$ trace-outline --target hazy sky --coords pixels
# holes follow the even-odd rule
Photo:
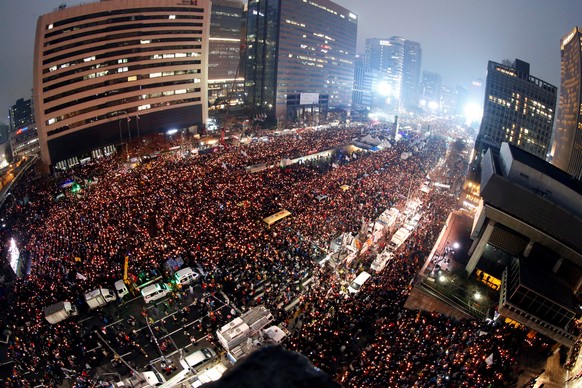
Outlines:
[[[557,86],[560,81],[560,39],[576,25],[582,25],[582,0],[351,0],[335,0],[358,15],[358,52],[363,52],[365,38],[385,38],[397,35],[422,43],[422,69],[441,73],[444,85],[453,87],[457,85],[469,86],[474,79],[485,79],[487,61],[519,58],[531,64],[531,74]],[[36,20],[42,14],[50,12],[63,3],[73,5],[82,2],[77,0],[0,0],[0,47],[4,55],[0,62],[0,120],[7,121],[8,109],[19,98],[30,98],[32,85],[32,65]]]

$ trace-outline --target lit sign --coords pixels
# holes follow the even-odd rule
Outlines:
[[[28,130],[28,127],[23,127],[25,128],[21,128],[16,131],[16,135],[19,135]]]

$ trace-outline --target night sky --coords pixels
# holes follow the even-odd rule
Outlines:
[[[358,15],[358,52],[363,52],[365,38],[387,38],[396,35],[422,43],[422,70],[433,71],[442,75],[444,85],[452,87],[459,85],[470,87],[472,81],[478,79],[485,80],[487,61],[519,58],[531,64],[531,74],[557,86],[560,82],[560,39],[576,25],[582,25],[582,0],[403,0],[399,1],[383,0],[335,0]],[[19,98],[30,98],[32,85],[32,65],[36,19],[42,14],[53,11],[58,5],[65,3],[71,6],[82,1],[46,0],[0,0],[0,45],[3,54],[0,65],[0,120],[8,122],[8,109]]]

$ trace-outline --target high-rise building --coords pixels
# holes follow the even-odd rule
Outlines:
[[[19,155],[27,155],[33,153],[39,154],[39,143],[37,127],[34,117],[34,108],[32,99],[25,100],[21,98],[17,100],[15,104],[9,109],[10,125],[10,132],[8,136],[10,143],[11,158],[15,158]]]
[[[582,241],[579,234],[582,229],[582,183],[572,179],[564,172],[544,160],[516,147],[503,142],[496,154],[490,149],[482,158],[480,193],[481,199],[475,215],[471,232],[472,243],[466,268],[469,274],[474,273],[491,283],[500,284],[499,313],[543,334],[556,341],[570,347],[579,339],[575,320],[579,313],[576,298],[582,290]]]
[[[582,181],[582,113],[580,107],[582,103],[582,27],[576,27],[561,40],[561,82],[559,104],[559,110],[553,146],[553,164]]]
[[[22,98],[17,100],[15,104],[10,107],[9,111],[10,127],[12,131],[16,130],[21,127],[29,125],[30,123],[34,123],[34,112],[32,99],[25,100]]]
[[[293,113],[288,110],[288,97],[295,99],[299,95],[298,104],[317,109],[325,99],[333,107],[349,107],[351,103],[354,74],[354,62],[356,46],[357,16],[348,10],[328,0],[299,1],[295,0],[250,0],[248,4],[247,23],[245,78],[245,91],[248,103],[252,105],[256,111],[273,114],[278,118],[287,118]]]
[[[360,111],[383,110],[386,104],[385,99],[384,88],[388,85],[388,81],[386,73],[380,70],[367,68],[364,64],[363,60],[360,56],[356,62],[354,82],[354,87],[352,99],[352,110],[356,110]]]
[[[417,109],[419,104],[421,75],[421,65],[422,51],[420,43],[409,40],[404,40],[404,46],[402,88],[402,106],[408,111],[412,111]]]
[[[66,166],[76,163],[79,157],[98,157],[115,149],[114,145],[147,133],[186,128],[190,130],[200,129],[205,125],[207,117],[207,62],[210,0],[107,0],[70,7],[61,6],[57,11],[39,17],[37,25],[34,60],[34,102],[36,122],[38,126],[42,159],[48,165]]]
[[[422,71],[422,80],[421,84],[422,90],[422,98],[424,102],[425,107],[432,110],[436,110],[440,108],[441,98],[441,88],[442,80],[440,74],[434,72],[426,71]]]
[[[241,54],[241,30],[243,19],[243,5],[242,0],[212,0],[208,61],[208,81],[209,103],[212,104],[218,102],[226,103],[238,101],[244,86],[244,76],[240,70]]]
[[[555,111],[557,88],[546,82],[530,75],[529,70],[529,63],[516,59],[512,66],[489,61],[487,75],[483,116],[475,147],[476,159],[479,159],[488,148],[492,148],[494,152],[498,150],[502,142],[507,142],[545,160],[549,149]]]
[[[371,69],[380,70],[386,72],[388,79],[388,97],[387,101],[391,111],[398,114],[402,109],[412,109],[418,107],[421,61],[422,51],[419,43],[396,36],[388,39],[375,38],[366,40],[365,66]]]

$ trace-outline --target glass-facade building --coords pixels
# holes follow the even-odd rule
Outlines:
[[[294,96],[298,93],[328,95],[329,107],[349,107],[351,102],[354,73],[354,63],[356,46],[357,16],[348,10],[328,0],[301,1],[297,0],[252,0],[248,2],[247,23],[245,81],[245,91],[247,102],[252,105],[255,111],[273,114],[278,118],[286,116],[287,96]]]
[[[30,99],[25,100],[22,98],[17,100],[15,104],[11,106],[9,110],[10,125],[12,132],[20,128],[28,125],[34,122],[34,113],[32,100]]]
[[[498,152],[501,143],[506,142],[545,160],[550,148],[557,96],[557,88],[550,84],[529,74],[529,63],[516,59],[512,66],[489,61],[488,66],[483,116],[475,147],[475,154],[478,160],[489,147]]]
[[[582,28],[576,27],[561,40],[561,70],[560,105],[553,147],[553,164],[582,181]]]
[[[122,143],[133,137],[149,133],[184,128],[195,130],[203,127],[207,117],[207,61],[210,1],[206,0],[109,0],[69,7],[60,6],[58,10],[38,18],[34,57],[34,96],[35,116],[38,127],[42,159],[46,165],[55,165],[60,162],[70,165],[76,163],[77,158],[99,157],[113,145]]]
[[[15,104],[9,108],[10,126],[10,131],[8,138],[10,141],[11,156],[15,159],[18,155],[39,154],[39,144],[37,127],[34,118],[34,108],[32,99],[23,100],[22,98],[17,100]]]
[[[386,97],[386,106],[390,112],[398,114],[403,110],[412,109],[418,107],[419,100],[422,50],[419,43],[397,36],[384,39],[377,38],[367,39],[365,49],[365,66],[370,69],[380,70],[386,73],[388,83],[382,92]]]
[[[241,60],[241,32],[243,13],[243,4],[241,0],[212,0],[212,6],[210,24],[210,32],[208,58],[208,83],[209,103],[239,102],[239,93],[242,93],[244,85],[244,76],[239,68]]]

